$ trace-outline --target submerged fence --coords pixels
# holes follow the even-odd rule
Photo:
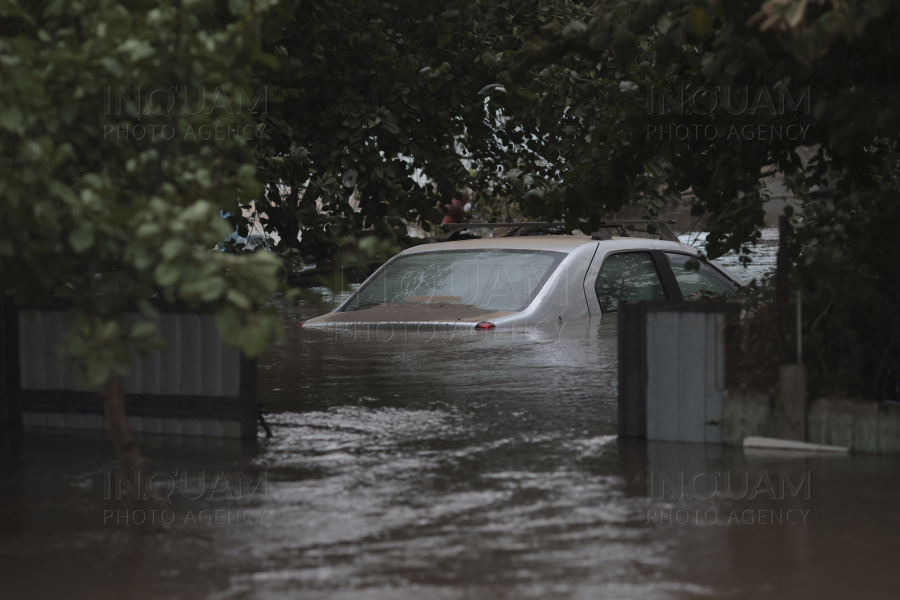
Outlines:
[[[158,328],[167,348],[141,356],[134,354],[130,371],[125,379],[126,407],[132,431],[139,432],[255,439],[257,434],[256,363],[223,344],[212,317],[180,307],[159,304]],[[106,424],[97,392],[81,385],[73,368],[58,351],[67,325],[68,301],[60,298],[52,298],[40,309],[27,311],[18,309],[8,295],[0,305],[0,419],[28,426],[60,427],[74,429],[106,429]],[[126,321],[142,318],[136,315],[126,315]]]

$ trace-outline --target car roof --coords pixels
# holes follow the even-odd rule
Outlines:
[[[545,235],[541,236],[517,236],[463,240],[419,245],[405,250],[402,254],[456,250],[509,249],[549,251],[569,253],[581,246],[597,241],[588,236],[580,235]],[[602,247],[612,249],[619,246],[634,248],[636,241],[645,242],[647,248],[672,249],[679,249],[694,253],[698,252],[695,248],[680,243],[632,237],[607,240],[600,240]]]

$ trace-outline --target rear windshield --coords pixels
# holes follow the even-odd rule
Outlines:
[[[400,257],[389,264],[374,278],[363,285],[342,311],[350,311],[368,308],[381,304],[414,304],[435,302],[468,305],[483,309],[499,311],[519,311],[528,306],[564,257],[566,253],[553,252],[513,250],[473,250],[426,252]]]

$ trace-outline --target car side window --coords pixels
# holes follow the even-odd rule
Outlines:
[[[646,251],[611,254],[604,263],[595,284],[595,288],[602,313],[617,312],[620,303],[644,300],[666,300],[665,292],[651,254]]]
[[[673,253],[665,253],[685,301],[700,300],[706,293],[732,295],[735,290],[734,286],[726,277],[710,266],[701,262],[698,271],[686,268],[687,263],[696,257],[683,254]]]

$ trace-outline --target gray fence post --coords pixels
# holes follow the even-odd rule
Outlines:
[[[17,357],[18,347],[17,322],[13,298],[4,294],[0,300],[0,423],[16,422],[16,416],[14,391],[18,386]]]
[[[789,364],[780,366],[780,389],[783,411],[783,416],[781,436],[784,439],[807,442],[807,376],[805,366]]]
[[[646,361],[644,357],[644,321],[639,303],[625,303],[619,306],[618,325],[618,437],[623,438],[643,439],[647,438],[646,425]]]

